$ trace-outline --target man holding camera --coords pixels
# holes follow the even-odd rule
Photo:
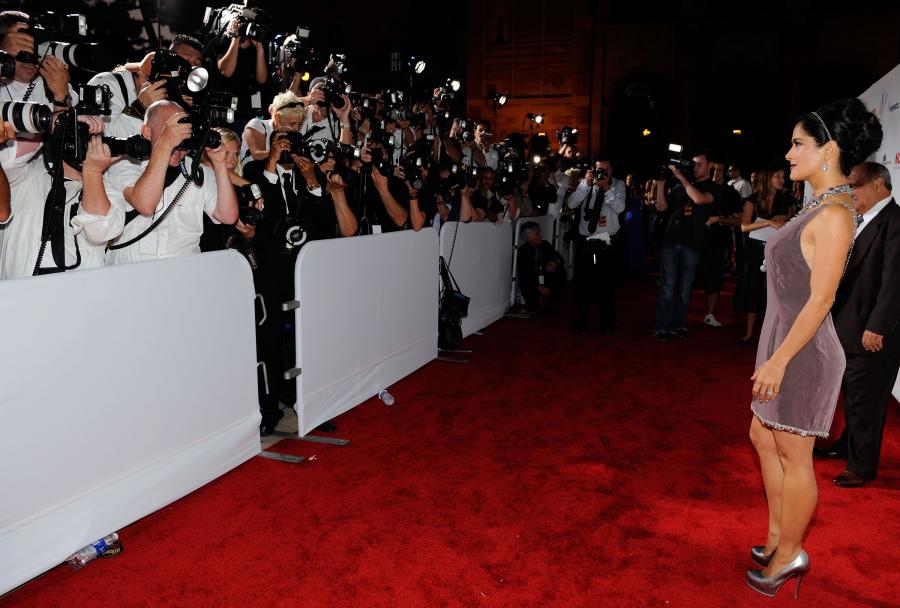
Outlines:
[[[226,151],[223,146],[205,149],[214,169],[199,165],[195,168],[186,148],[200,144],[192,140],[192,125],[183,121],[187,116],[181,106],[171,101],[161,99],[147,109],[142,134],[151,141],[152,151],[149,160],[140,164],[118,163],[111,173],[109,181],[112,188],[122,192],[133,213],[120,238],[110,246],[107,263],[118,264],[188,255],[200,252],[199,244],[203,231],[202,213],[206,213],[216,223],[234,224],[238,218],[237,202],[226,164]],[[183,172],[202,174],[202,182],[184,177]]]
[[[54,163],[62,163],[62,178],[56,185],[42,162],[35,161],[25,165],[22,177],[11,189],[13,215],[3,230],[2,249],[0,253],[0,279],[17,278],[104,266],[106,242],[120,234],[125,220],[122,195],[117,189],[106,189],[104,173],[114,161],[108,146],[101,141],[102,122],[94,116],[79,116],[78,121],[87,125],[91,136],[83,162],[68,158],[53,158]],[[44,152],[51,155],[56,150],[54,146]],[[66,127],[57,124],[57,135]]]
[[[48,55],[35,64],[36,41],[30,32],[30,15],[17,11],[0,11],[0,49],[14,57],[27,57],[27,61],[15,60],[15,74],[10,78],[0,79],[0,104],[7,102],[31,102],[45,105],[53,112],[63,111],[77,103],[77,96],[69,84],[68,66],[56,57]],[[15,182],[26,164],[42,147],[42,135],[35,131],[28,134],[21,134],[16,142],[16,156],[5,164],[4,168],[11,182]]]
[[[661,213],[668,210],[670,213],[660,252],[660,282],[656,315],[652,335],[660,341],[668,342],[675,338],[685,339],[690,335],[686,326],[686,314],[690,299],[690,293],[701,251],[703,249],[710,212],[722,198],[721,187],[712,181],[708,153],[702,152],[692,158],[692,182],[674,164],[668,166],[668,170],[678,183],[667,189],[667,179],[663,177],[657,180],[657,210]]]
[[[154,81],[149,80],[154,72],[154,61],[157,56],[156,52],[149,52],[139,63],[127,63],[110,72],[102,72],[93,76],[87,84],[94,86],[107,86],[111,94],[110,105],[110,115],[101,117],[105,123],[105,135],[122,138],[127,138],[141,133],[143,118],[147,108],[155,102],[167,98],[166,78],[158,78]],[[168,50],[192,67],[200,67],[204,59],[200,43],[193,37],[179,34],[175,36]],[[174,99],[181,104],[185,99]]]
[[[474,141],[467,141],[463,140],[461,144],[462,148],[463,162],[466,166],[490,167],[492,170],[496,170],[499,162],[499,156],[496,150],[491,147],[491,142],[493,138],[493,134],[489,132],[490,127],[490,123],[483,121],[477,121],[474,131]]]
[[[615,322],[615,289],[617,278],[616,257],[614,247],[620,231],[619,214],[624,211],[626,204],[626,190],[623,182],[612,177],[612,168],[609,160],[602,157],[596,160],[593,170],[588,170],[581,182],[567,200],[567,206],[571,209],[580,209],[581,215],[576,244],[572,314],[572,328],[575,333],[587,335],[589,312],[594,290],[599,291],[600,315],[599,328],[604,335],[612,334]]]

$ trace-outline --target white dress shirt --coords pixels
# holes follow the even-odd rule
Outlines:
[[[496,171],[499,163],[499,156],[497,151],[490,147],[488,150],[481,149],[485,159],[485,165]],[[462,151],[464,164],[470,167],[476,165],[474,158],[474,151],[472,147],[463,147]]]
[[[213,215],[217,201],[217,192],[215,174],[209,167],[201,166],[204,176],[203,186],[198,186],[192,182],[185,191],[176,209],[158,226],[140,241],[122,249],[110,250],[107,254],[107,264],[119,264],[175,257],[200,253],[199,243],[203,232],[203,213],[207,214],[214,223],[220,223]],[[139,215],[126,225],[118,242],[126,242],[145,231],[172,202],[185,183],[184,177],[180,174],[172,184],[165,188],[152,217]],[[110,189],[121,192],[134,185],[150,161],[145,161],[139,164],[117,163],[108,170]],[[131,211],[132,207],[122,197],[122,203],[126,211]],[[191,161],[187,159],[188,169]]]
[[[624,211],[626,206],[626,189],[624,183],[620,180],[612,178],[609,189],[603,194],[601,214],[606,217],[606,226],[598,226],[592,235],[589,230],[589,223],[583,210],[579,227],[579,234],[591,240],[598,239],[610,242],[610,237],[614,236],[620,229],[618,215]],[[596,183],[589,188],[583,178],[575,190],[569,197],[567,204],[570,209],[574,209],[590,201],[590,208],[595,208],[600,203],[599,199],[602,191]]]
[[[855,241],[861,233],[892,200],[892,196],[890,194],[888,197],[878,202],[868,211],[862,215],[862,222],[857,227],[854,239]]]
[[[45,202],[51,187],[51,178],[39,160],[26,164],[23,176],[11,190],[12,203],[14,214],[9,222],[0,228],[3,235],[0,251],[0,279],[18,278],[32,276],[40,248]],[[81,181],[67,180],[65,184],[65,196],[66,204],[63,210],[65,266],[70,266],[75,264],[80,253],[81,261],[76,270],[88,269],[103,266],[107,241],[120,233],[124,224],[123,199],[120,193],[107,186],[107,194],[112,204],[106,216],[81,213],[72,218],[72,208],[78,209],[82,187]],[[57,268],[48,241],[41,260],[41,268]]]
[[[271,185],[280,185],[287,212],[290,216],[290,211],[287,206],[287,198],[286,185],[284,179],[284,175],[290,175],[293,189],[295,195],[299,196],[300,190],[298,190],[301,186],[306,189],[311,194],[317,197],[322,197],[322,192],[321,185],[309,191],[302,175],[298,170],[295,174],[292,168],[285,169],[281,164],[276,163],[276,173],[272,173],[267,170],[262,171],[264,176]],[[296,182],[299,181],[300,185]]]
[[[98,73],[89,80],[88,84],[94,86],[104,85],[108,87],[111,94],[110,108],[111,112],[109,116],[102,116],[98,117],[104,122],[104,135],[119,138],[126,138],[140,134],[143,121],[132,116],[123,114],[123,110],[137,99],[138,95],[133,74],[127,71],[115,73],[109,72]],[[123,97],[122,88],[120,84],[120,78],[125,87],[126,97]]]

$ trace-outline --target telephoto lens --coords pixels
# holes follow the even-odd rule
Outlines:
[[[103,137],[103,143],[107,144],[110,150],[111,156],[126,156],[137,159],[142,159],[151,155],[151,143],[141,135],[134,135],[126,139],[110,137]]]
[[[108,71],[115,67],[115,62],[112,54],[96,43],[70,43],[50,41],[38,45],[38,57],[43,57],[47,55],[53,55],[69,66],[79,68],[93,72],[99,72]]]
[[[0,103],[0,120],[10,122],[17,133],[29,133],[34,134],[49,133],[51,129],[51,118],[52,114],[49,107],[35,102],[25,102],[7,101]]]

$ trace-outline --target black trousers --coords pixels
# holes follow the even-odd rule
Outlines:
[[[596,292],[600,310],[598,327],[602,331],[612,331],[615,324],[615,286],[618,279],[616,263],[617,256],[613,246],[608,246],[598,241],[588,241],[579,236],[577,243],[574,269],[572,315],[572,328],[577,331],[587,330],[589,326],[588,320],[590,307]]]
[[[555,310],[566,282],[566,272],[564,264],[560,262],[552,273],[545,273],[544,278],[544,285],[550,292],[550,296],[543,301],[545,311],[549,313]],[[538,289],[539,283],[532,285],[520,285],[520,291],[526,304],[526,309],[530,311],[536,311],[541,309],[542,297]]]
[[[877,477],[887,405],[900,365],[900,354],[864,353],[847,355],[847,365],[843,380],[844,407],[846,426],[841,436],[835,444],[836,449],[846,450],[848,457],[847,469],[865,479],[872,480]]]

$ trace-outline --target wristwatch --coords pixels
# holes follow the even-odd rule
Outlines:
[[[55,106],[62,107],[70,107],[71,97],[68,93],[62,100],[50,99],[51,103]]]

